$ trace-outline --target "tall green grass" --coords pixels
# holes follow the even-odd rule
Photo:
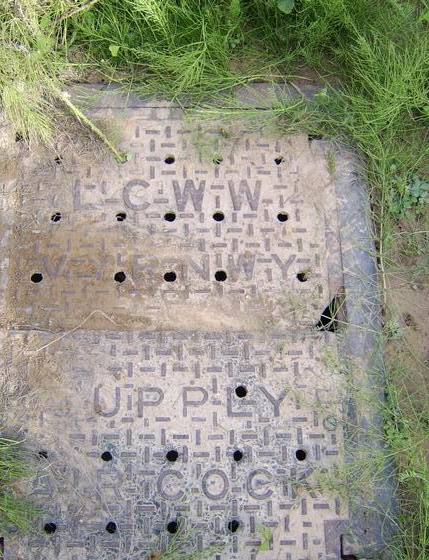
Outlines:
[[[137,91],[176,98],[185,96],[194,98],[215,93],[222,88],[234,85],[239,79],[232,70],[231,63],[234,51],[241,45],[243,38],[242,4],[240,0],[231,0],[218,2],[193,0],[166,0],[162,2],[155,0],[112,0],[108,2],[98,2],[93,9],[74,19],[71,44],[78,52],[87,54],[87,62],[95,61],[99,69],[110,79],[129,84]]]
[[[395,520],[398,530],[395,540],[391,544],[392,556],[394,560],[427,560],[429,549],[429,468],[428,457],[429,397],[427,393],[420,394],[410,393],[408,386],[404,382],[411,373],[401,362],[401,355],[397,355],[398,361],[396,367],[392,367],[390,373],[388,381],[388,397],[385,407],[385,427],[386,439],[392,454],[396,459],[399,484],[398,490],[400,507],[399,519]]]
[[[54,103],[54,90],[60,87],[62,75],[65,69],[65,61],[56,48],[55,40],[51,33],[51,25],[56,15],[50,4],[45,5],[46,12],[33,0],[14,3],[7,0],[0,0],[0,97],[1,107],[16,129],[26,139],[31,142],[38,140],[49,144],[55,130],[55,121],[59,116]]]
[[[66,82],[76,77],[83,66],[70,63],[67,56],[67,41],[68,19],[82,13],[83,8],[68,0],[18,0],[14,2],[7,0],[0,0],[0,107],[21,138],[32,144],[40,141],[51,148],[55,148],[55,136],[63,125],[65,114],[71,113],[77,120],[105,142],[118,161],[124,161],[125,156],[116,149],[106,136],[71,100],[68,94],[63,88]],[[94,2],[87,2],[86,6],[91,6]]]

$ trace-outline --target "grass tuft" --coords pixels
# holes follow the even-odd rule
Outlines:
[[[60,129],[66,112],[70,113],[104,142],[119,162],[125,161],[125,155],[119,152],[96,125],[86,117],[63,90],[63,81],[67,78],[69,82],[74,76],[74,67],[67,59],[67,50],[64,46],[68,18],[84,13],[82,4],[81,9],[69,0],[46,0],[42,2],[31,0],[19,0],[15,2],[0,0],[0,107],[18,134],[31,145],[40,142],[54,149],[55,143],[55,132]]]
[[[21,497],[15,487],[18,482],[29,477],[31,473],[19,442],[10,439],[0,438],[0,531],[8,531],[11,527],[15,527],[24,532],[28,532],[32,529],[35,518],[38,516],[39,512],[32,504],[25,499]]]

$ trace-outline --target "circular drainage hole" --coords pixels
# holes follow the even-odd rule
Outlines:
[[[179,527],[177,521],[170,521],[167,525],[167,531],[171,534],[173,534],[177,533]]]
[[[31,276],[31,281],[34,283],[38,283],[42,282],[43,278],[43,275],[40,273],[33,273]]]
[[[176,281],[177,276],[175,272],[173,271],[169,271],[164,274],[164,280],[167,282],[172,282]]]
[[[234,461],[238,462],[242,460],[243,456],[244,456],[242,451],[238,450],[235,450],[233,454],[233,457]]]
[[[235,392],[236,396],[240,398],[244,398],[247,394],[247,389],[245,386],[241,385],[237,387],[236,386]]]
[[[306,459],[307,455],[306,451],[302,449],[298,449],[295,454],[296,457],[298,461],[303,461]]]
[[[281,156],[274,158],[274,161],[276,165],[280,165],[283,161],[283,157]]]
[[[223,212],[218,211],[213,214],[213,219],[218,222],[223,221],[225,217],[223,213]]]
[[[57,526],[55,523],[51,522],[44,524],[44,531],[48,534],[52,534],[56,532]]]
[[[227,275],[225,271],[221,270],[219,270],[215,272],[215,280],[219,282],[222,282],[226,280],[227,279]]]
[[[166,214],[165,212],[164,219],[166,221],[171,222],[175,221],[176,218],[176,214],[173,212],[167,212]]]
[[[239,521],[234,519],[228,522],[228,530],[233,533],[235,533],[238,529],[240,525]]]
[[[166,454],[166,459],[170,462],[174,462],[178,460],[179,454],[176,450],[169,450]]]
[[[126,279],[126,274],[122,271],[118,271],[120,272],[115,273],[114,278],[115,281],[119,283],[123,283]]]
[[[278,221],[281,222],[285,222],[287,221],[289,217],[287,213],[285,212],[279,212],[277,216]]]
[[[297,274],[297,278],[299,282],[304,282],[308,281],[309,277],[307,272],[301,272]]]
[[[108,533],[112,534],[116,533],[117,529],[117,524],[111,521],[109,522],[108,522],[105,528],[105,529]]]
[[[59,222],[61,220],[62,216],[60,212],[56,212],[51,215],[51,221],[55,223]]]
[[[119,222],[121,222],[125,220],[127,216],[125,212],[118,212],[116,215],[116,220]]]
[[[171,155],[170,155],[166,157],[164,161],[166,164],[170,164],[169,165],[174,163],[175,161],[175,157]]]
[[[112,460],[113,458],[112,453],[108,451],[104,451],[101,455],[101,458],[102,460],[107,462]]]

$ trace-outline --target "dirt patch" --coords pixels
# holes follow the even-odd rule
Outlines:
[[[389,296],[391,313],[399,328],[398,339],[390,342],[390,353],[392,357],[398,352],[402,353],[400,357],[408,363],[409,371],[407,378],[408,389],[413,393],[422,391],[422,385],[429,387],[429,288],[426,279],[419,284],[409,284],[405,278],[396,277],[389,280]]]
[[[393,380],[396,385],[399,404],[408,417],[414,421],[422,439],[419,444],[426,453],[427,460],[429,465],[429,439],[427,429],[424,425],[429,403],[428,397],[429,393],[429,284],[426,225],[422,219],[420,223],[411,221],[400,225],[398,229],[398,242],[395,247],[393,262],[397,263],[397,268],[390,271],[388,275],[387,296],[388,312],[387,321],[388,333],[391,339],[387,346],[387,355],[388,365],[393,374]]]
[[[389,351],[392,356],[399,353],[401,360],[405,360],[408,366],[407,386],[411,393],[420,393],[424,399],[429,391],[422,392],[422,385],[429,388],[429,272],[427,226],[429,222],[429,212],[419,220],[410,220],[399,225],[395,250],[392,260],[397,266],[388,271],[387,278],[387,301],[389,313],[388,319],[396,325],[397,331],[393,335]],[[393,366],[395,361],[393,356],[392,360]]]

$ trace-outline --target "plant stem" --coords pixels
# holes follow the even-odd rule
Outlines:
[[[62,91],[54,85],[53,90],[55,94],[76,118],[85,126],[90,129],[93,133],[99,137],[112,153],[118,163],[124,163],[129,159],[125,152],[119,150],[108,138],[99,127],[96,126],[93,121],[86,116],[70,99],[70,95],[68,92]]]

